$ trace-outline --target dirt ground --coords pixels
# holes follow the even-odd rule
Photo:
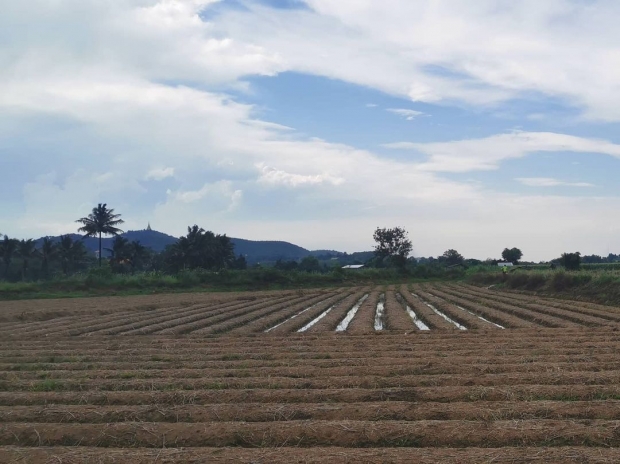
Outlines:
[[[319,462],[417,463],[620,462],[620,330],[620,309],[565,300],[541,299],[458,284],[432,284],[415,286],[198,295],[185,295],[0,303],[0,463],[158,463],[187,462],[298,463]],[[367,294],[346,331],[335,332],[338,322]],[[380,296],[385,305],[383,330],[373,330],[375,312]],[[405,309],[407,305],[431,330],[419,330]],[[297,330],[318,320],[309,330],[300,334]],[[460,331],[449,319],[467,328]]]

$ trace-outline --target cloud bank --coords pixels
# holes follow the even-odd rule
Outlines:
[[[588,120],[614,122],[620,118],[618,49],[620,38],[615,22],[620,6],[610,1],[582,2],[568,1],[498,3],[490,0],[474,2],[387,0],[383,2],[308,0],[304,9],[278,9],[248,1],[243,8],[228,8],[216,0],[34,1],[5,4],[0,20],[0,136],[3,168],[12,173],[1,201],[0,231],[22,237],[75,231],[74,219],[102,201],[122,212],[129,228],[142,228],[150,220],[155,228],[179,235],[189,223],[243,238],[291,240],[309,248],[370,249],[374,227],[402,224],[409,229],[419,254],[438,254],[449,248],[481,258],[514,243],[524,249],[527,258],[550,258],[570,248],[599,253],[607,246],[619,248],[618,198],[610,192],[587,198],[507,193],[457,176],[461,174],[501,169],[504,162],[554,152],[594,153],[620,159],[620,146],[609,139],[580,136],[558,131],[506,131],[487,137],[437,141],[397,140],[375,149],[321,140],[267,118],[251,101],[252,87],[247,78],[291,72],[330,78],[402,98],[402,104],[386,110],[411,121],[422,113],[405,108],[409,101],[469,111],[500,107],[520,98],[539,96],[556,99]],[[525,187],[586,186],[590,181],[568,182],[529,174],[518,179]]]

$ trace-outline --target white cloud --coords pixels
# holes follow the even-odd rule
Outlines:
[[[603,140],[583,138],[569,135],[545,132],[514,132],[507,134],[501,134],[485,138],[436,143],[419,143],[403,142],[387,144],[386,147],[396,149],[414,150],[429,156],[428,161],[421,165],[420,169],[431,171],[454,172],[465,172],[479,170],[491,170],[498,169],[500,162],[507,159],[521,158],[536,152],[575,152],[598,153],[620,158],[620,145],[611,143]]]
[[[593,187],[594,185],[590,183],[580,182],[568,182],[559,180],[554,178],[538,177],[529,177],[525,178],[516,178],[515,180],[524,185],[534,187],[555,187],[559,186],[578,187]]]
[[[344,179],[340,177],[336,177],[326,173],[318,174],[310,174],[306,175],[289,173],[285,171],[269,167],[262,164],[257,165],[260,171],[260,176],[258,180],[261,183],[274,186],[278,185],[282,185],[290,187],[296,187],[308,185],[318,185],[326,183],[333,185],[339,185],[343,183]]]
[[[211,203],[215,201],[223,200],[227,205],[226,210],[230,211],[238,206],[242,198],[242,191],[233,189],[231,181],[219,181],[212,184],[206,184],[198,190],[192,191],[179,191],[173,192],[168,189],[168,195],[178,202],[187,203],[192,203],[206,200]]]
[[[404,117],[405,119],[410,121],[419,116],[423,115],[424,113],[419,111],[408,109],[387,108],[386,111],[399,115]]]
[[[515,98],[522,94],[538,93],[565,101],[568,105],[584,109],[586,117],[608,120],[620,120],[620,93],[617,88],[620,77],[620,30],[615,26],[620,13],[620,4],[610,0],[579,1],[567,0],[504,2],[499,7],[496,0],[481,0],[474,2],[456,2],[452,0],[388,0],[381,2],[346,0],[306,0],[312,10],[285,10],[250,4],[248,11],[235,10],[223,15],[213,27],[243,42],[251,42],[277,55],[281,68],[335,78],[424,102],[462,102],[474,105],[487,105]]]
[[[46,235],[75,233],[76,229],[75,220],[79,217],[86,216],[97,203],[107,203],[118,211],[124,210],[132,199],[144,192],[139,183],[131,177],[121,172],[110,172],[100,173],[79,169],[70,175],[64,178],[54,171],[39,175],[34,179],[23,186],[23,208],[18,216],[14,218],[11,227],[2,227],[2,229],[21,236],[31,237],[35,234]]]
[[[243,77],[293,71],[330,77],[426,102],[491,105],[526,91],[542,92],[585,107],[591,116],[612,119],[620,114],[614,50],[617,41],[615,25],[605,43],[592,27],[594,13],[564,0],[514,2],[497,9],[497,2],[389,1],[383,4],[355,1],[308,1],[315,11],[272,9],[248,3],[248,11],[232,10],[206,22],[198,16],[212,1],[100,1],[33,2],[7,2],[0,17],[0,109],[6,117],[0,120],[0,135],[28,134],[28,182],[14,185],[15,197],[1,199],[0,230],[21,237],[75,231],[75,218],[87,214],[97,202],[107,202],[127,219],[126,228],[143,228],[149,219],[177,236],[191,223],[244,238],[290,240],[311,248],[370,249],[374,227],[401,224],[409,229],[418,254],[438,254],[453,246],[467,256],[481,257],[512,244],[523,248],[527,257],[551,257],[570,249],[598,253],[601,242],[618,246],[620,200],[613,198],[518,196],[486,191],[482,185],[441,178],[439,172],[496,169],[503,160],[541,151],[580,151],[620,156],[618,144],[552,133],[511,133],[480,139],[441,143],[393,144],[393,148],[416,149],[430,158],[423,164],[381,157],[369,151],[314,138],[303,138],[290,128],[259,119],[255,107],[237,102],[222,92],[243,87]],[[3,151],[3,161],[21,167],[22,151]],[[161,184],[143,182],[175,176],[169,194]],[[59,166],[54,174],[38,165],[50,158]],[[612,18],[616,5],[605,2],[605,14]],[[582,15],[571,29],[566,23],[578,11]],[[510,210],[510,219],[497,221]],[[278,202],[283,196],[292,206]]]
[[[155,168],[151,170],[146,174],[145,179],[148,180],[153,180],[160,181],[170,177],[174,177],[174,168],[170,167],[164,168]]]
[[[368,103],[367,102],[366,107],[370,108],[374,108],[378,106],[377,104],[372,103]]]

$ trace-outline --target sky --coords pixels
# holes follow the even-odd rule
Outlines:
[[[547,260],[572,251],[590,254],[620,253],[620,3],[613,0],[478,0],[469,3],[458,0],[175,0],[0,0],[0,232],[19,239],[76,232],[75,221],[101,202],[121,213],[127,230],[147,227],[178,236],[191,224],[234,237],[258,240],[285,240],[310,249],[333,249],[350,252],[372,249],[375,228],[401,226],[408,230],[415,256],[436,256],[451,248],[470,258],[498,258],[504,248],[520,247],[526,260]]]

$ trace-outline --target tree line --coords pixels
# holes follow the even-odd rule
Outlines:
[[[456,249],[450,249],[444,252],[441,256],[425,258],[413,258],[408,256],[412,250],[412,244],[405,229],[400,227],[392,228],[376,228],[373,237],[376,243],[375,250],[375,257],[365,264],[374,267],[395,267],[403,270],[420,265],[440,266],[449,268],[458,266],[465,267],[479,265],[496,265],[506,263],[517,265],[522,263],[523,252],[518,247],[506,248],[501,252],[501,259],[490,258],[484,261],[473,259],[465,259]],[[582,264],[603,264],[620,262],[620,255],[610,254],[606,257],[595,255],[581,256],[580,252],[568,252],[547,263],[552,270],[560,266],[568,270],[579,270]]]
[[[109,257],[104,264],[114,273],[134,273],[138,271],[158,271],[170,273],[177,273],[184,270],[204,269],[210,271],[218,271],[225,268],[242,269],[246,267],[245,257],[235,257],[233,242],[225,235],[215,234],[196,225],[188,227],[187,234],[158,254],[138,241],[131,241],[121,236],[123,232],[118,226],[124,223],[120,214],[116,213],[105,204],[98,204],[89,215],[75,221],[81,225],[78,229],[84,237],[93,237],[98,239],[98,251],[96,257],[89,253],[82,240],[76,239],[69,235],[61,235],[59,239],[43,238],[39,243],[32,239],[21,240],[10,238],[6,235],[0,242],[1,278],[10,281],[47,279],[60,274],[65,276],[89,269],[96,265],[104,267],[103,252],[107,252]],[[105,235],[114,237],[110,248],[102,248],[102,239]]]
[[[120,215],[104,203],[98,205],[86,216],[75,221],[81,226],[77,229],[84,237],[95,237],[98,241],[98,251],[96,257],[89,253],[82,240],[76,239],[69,235],[62,235],[57,241],[47,237],[37,243],[34,239],[18,240],[5,236],[0,242],[0,279],[13,281],[47,279],[57,275],[68,275],[87,270],[97,265],[103,267],[103,251],[107,251],[109,258],[104,263],[111,272],[132,274],[141,271],[157,271],[171,274],[198,269],[217,272],[223,269],[247,269],[247,264],[244,256],[235,256],[234,246],[229,237],[205,230],[197,225],[189,226],[186,235],[167,247],[159,254],[137,241],[130,241],[120,235],[124,232],[118,227],[124,223]],[[376,244],[373,257],[362,264],[372,268],[393,268],[404,272],[414,270],[423,271],[422,266],[434,269],[464,268],[481,264],[494,265],[503,262],[518,264],[524,255],[519,248],[505,248],[501,254],[502,260],[489,259],[485,261],[466,259],[456,249],[449,249],[436,258],[415,258],[410,256],[413,247],[407,231],[400,227],[388,228],[377,228],[372,236]],[[570,270],[579,269],[581,263],[602,263],[619,261],[620,256],[611,254],[606,259],[595,255],[582,257],[579,253],[564,253],[561,257],[550,262],[551,267],[560,266]],[[281,271],[330,272],[335,268],[322,263],[314,256],[307,256],[299,262],[278,260],[273,267]],[[113,236],[110,248],[102,248],[103,236]],[[422,276],[431,275],[426,272],[416,272]]]

